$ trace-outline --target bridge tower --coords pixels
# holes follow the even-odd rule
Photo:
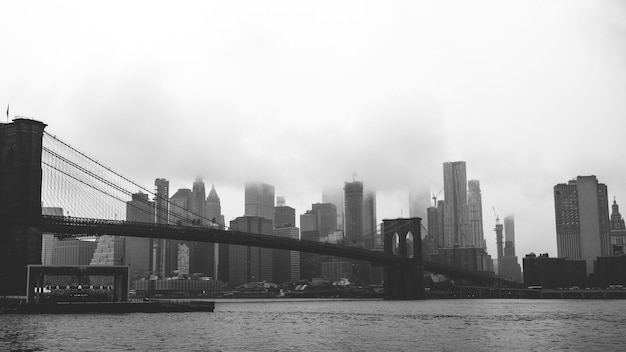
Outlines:
[[[41,167],[43,131],[46,125],[38,121],[19,118],[10,123],[0,123],[0,295],[26,295],[27,279],[27,264],[41,264],[41,230],[37,228],[41,215],[41,197],[42,171]]]
[[[385,278],[384,283],[386,300],[416,300],[425,298],[425,294],[423,278],[422,243],[421,242],[421,218],[417,217],[411,218],[404,218],[389,220],[387,219],[383,220],[383,228],[384,250],[385,254],[393,254],[394,240],[396,233],[398,237],[398,242],[399,256],[408,257],[407,238],[410,233],[413,237],[413,258],[411,263],[403,264],[390,264],[385,267]]]

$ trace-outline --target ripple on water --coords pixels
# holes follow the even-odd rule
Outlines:
[[[5,315],[0,317],[0,350],[43,351],[173,351],[245,351],[249,350],[262,351],[404,351],[427,350],[449,351],[546,350],[621,350],[623,345],[622,330],[626,323],[626,306],[623,301],[557,300],[441,300],[389,302],[383,301],[315,300],[268,300],[264,301],[217,301],[215,313],[130,314],[112,315]]]

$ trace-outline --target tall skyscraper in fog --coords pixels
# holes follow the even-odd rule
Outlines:
[[[345,240],[347,245],[363,247],[364,243],[362,238],[363,230],[363,183],[358,181],[350,182],[346,182],[344,187],[345,211]]]
[[[581,259],[586,261],[588,274],[594,272],[594,261],[597,257],[611,255],[609,227],[608,196],[606,185],[598,182],[595,176],[578,176],[575,180],[571,180],[566,184],[557,184],[554,188],[555,209],[558,256],[562,258]]]
[[[505,277],[512,279],[518,282],[522,282],[522,278],[521,267],[518,261],[515,250],[515,237],[514,216],[510,215],[504,218],[504,253],[498,264],[499,266],[499,275]]]
[[[374,249],[378,245],[382,244],[382,234],[377,230],[376,207],[376,193],[371,190],[366,190],[363,196],[363,244],[366,249]]]
[[[205,185],[201,178],[202,177],[197,177],[193,184],[192,192],[192,196],[190,202],[190,208],[195,225],[207,225],[208,221],[204,219],[206,204],[206,200]]]
[[[344,191],[339,187],[334,188],[326,187],[322,193],[322,203],[330,203],[334,204],[337,210],[337,230],[344,231]]]
[[[431,196],[428,190],[424,190],[417,192],[409,192],[409,217],[418,217],[422,219],[421,224],[426,228],[428,228],[429,221],[427,213],[427,210],[430,206],[431,200]]]
[[[295,227],[296,223],[295,216],[295,209],[286,205],[284,197],[277,197],[278,202],[275,208],[274,226],[277,228],[282,227]]]
[[[257,182],[247,182],[245,186],[245,216],[256,216],[265,218],[274,221],[274,213],[275,209],[274,196],[274,186],[265,183]]]
[[[445,247],[452,247],[456,245],[463,247],[467,247],[470,243],[467,231],[468,220],[467,197],[466,163],[462,161],[455,162],[444,162],[444,196],[445,200],[444,207],[444,233]]]
[[[480,183],[478,180],[468,180],[468,198],[467,202],[468,206],[469,236],[469,246],[479,248],[486,248],[486,244],[484,238],[483,225],[482,202]]]

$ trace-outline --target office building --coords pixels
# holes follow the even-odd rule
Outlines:
[[[322,193],[322,203],[331,203],[335,205],[337,212],[337,218],[336,222],[337,226],[337,230],[344,231],[344,191],[339,187],[334,188],[330,187],[325,187]]]
[[[169,214],[170,224],[181,226],[192,226],[196,219],[192,217],[191,209],[192,197],[192,189],[182,188],[176,191],[169,199]],[[185,241],[171,240],[167,240],[166,245],[165,272],[166,276],[179,276],[179,259],[180,245],[186,242],[189,249],[192,245]]]
[[[491,257],[483,248],[467,247],[453,247],[451,248],[439,248],[438,253],[436,257],[436,261],[449,265],[454,266],[473,271],[483,271],[492,272],[493,268],[491,265]]]
[[[337,231],[337,209],[335,205],[331,203],[316,203],[312,205],[311,212],[316,214],[317,220],[317,227],[319,231],[321,237],[328,235]]]
[[[92,262],[95,251],[97,247],[97,243],[92,239],[87,240],[81,239],[66,239],[57,241],[53,249],[52,265],[65,266],[88,265]]]
[[[260,217],[274,221],[274,213],[275,209],[274,196],[274,186],[265,183],[257,182],[247,182],[245,186],[245,216]]]
[[[305,213],[300,215],[300,222],[301,240],[314,241],[320,241],[321,239],[319,214],[311,210],[307,210]],[[301,252],[300,257],[300,278],[306,280],[312,281],[314,278],[318,278],[322,276],[321,269],[321,254]]]
[[[156,210],[155,208],[156,222],[158,224],[169,224],[169,181],[162,178],[157,178],[155,181],[155,199],[154,199]],[[152,256],[151,271],[154,279],[155,277],[165,278],[167,253],[168,243],[172,240],[158,239],[152,239]]]
[[[278,197],[279,201],[275,207],[274,224],[275,228],[286,227],[295,227],[296,225],[295,209],[286,205],[285,202],[284,197]]]
[[[41,261],[43,265],[53,265],[54,246],[58,240],[54,234],[44,233],[42,236],[42,254]],[[42,215],[59,216],[63,216],[63,209],[59,207],[42,207]]]
[[[443,206],[443,201],[439,201],[440,207],[432,206],[427,209],[427,216],[428,220],[427,235],[431,238],[434,245],[435,250],[439,248],[443,247],[444,240],[443,223]]]
[[[594,287],[609,288],[613,286],[620,285],[626,288],[626,255],[617,255],[619,256],[602,257],[598,257],[594,265]]]
[[[255,247],[238,245],[229,245],[229,281],[230,287],[234,287],[251,282],[274,282],[273,273],[273,249]],[[252,216],[243,216],[235,219],[230,222],[230,228],[237,231],[268,235],[273,235],[273,221],[264,217]]]
[[[137,237],[126,237],[125,241],[124,256],[123,264],[129,266],[129,278],[130,282],[144,278],[149,279],[151,271],[151,265],[152,245],[153,239]],[[126,203],[126,220],[130,222],[140,222],[154,225],[156,216],[155,211],[155,203],[149,200],[148,194],[140,193],[132,194],[132,199]]]
[[[564,258],[585,260],[588,274],[594,272],[593,262],[598,257],[611,255],[611,250],[609,228],[608,198],[606,185],[598,182],[595,176],[578,176],[575,180],[571,180],[566,184],[557,184],[554,188],[555,210],[558,257]]]
[[[468,193],[467,197],[468,217],[469,226],[468,227],[469,241],[468,246],[486,249],[486,243],[484,238],[483,225],[482,200],[480,185],[479,180],[468,180]]]
[[[214,265],[214,243],[189,241],[191,242],[187,242],[189,257],[189,263],[188,268],[190,274],[197,274],[206,277],[213,277]],[[199,226],[206,227],[215,225],[210,221],[212,218],[207,217],[207,199],[205,185],[201,177],[197,177],[193,183],[190,204],[190,215],[193,226]],[[179,263],[181,262],[180,258]]]
[[[213,248],[213,268],[206,274],[212,273],[214,279],[224,282],[228,282],[228,255],[229,253],[227,244],[210,244]],[[205,218],[210,220],[210,226],[220,229],[225,229],[225,220],[221,208],[221,202],[214,185],[213,184],[206,199]]]
[[[345,211],[345,236],[346,246],[363,247],[364,245],[362,236],[363,234],[363,183],[358,181],[354,181],[352,182],[346,182],[344,187]]]
[[[444,221],[444,247],[451,247],[456,246],[465,247],[471,246],[467,232],[468,222],[467,192],[466,163],[463,161],[455,162],[444,162],[444,196],[445,200]]]
[[[499,265],[498,274],[501,276],[518,282],[522,282],[521,269],[518,259],[515,252],[515,240],[514,217],[512,214],[504,218],[504,239],[505,237],[503,255],[497,264]]]
[[[362,239],[364,248],[369,249],[374,249],[382,244],[382,234],[377,230],[376,207],[376,196],[375,192],[371,190],[367,190],[363,196],[363,216]]]
[[[584,260],[571,260],[563,258],[551,258],[547,253],[537,256],[533,253],[526,255],[523,259],[523,281],[525,286],[536,286],[546,289],[578,287],[582,288],[587,286],[587,277],[586,264]]]
[[[300,252],[294,251],[274,249],[273,264],[273,274],[274,282],[280,284],[288,282],[297,282],[300,278]],[[289,238],[298,240],[300,235],[300,230],[296,227],[285,227],[275,228],[273,232],[274,236]]]

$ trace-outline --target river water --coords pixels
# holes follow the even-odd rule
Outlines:
[[[185,313],[69,315],[0,315],[0,351],[273,351],[563,351],[626,351],[626,300],[515,300],[511,299],[398,301],[321,299],[315,300],[276,299],[254,300],[218,300],[214,313]]]

